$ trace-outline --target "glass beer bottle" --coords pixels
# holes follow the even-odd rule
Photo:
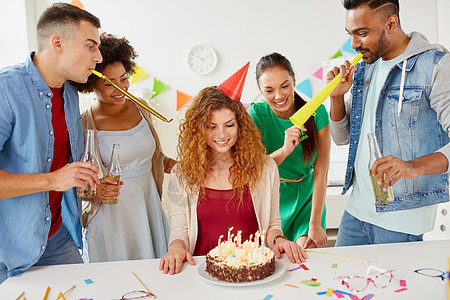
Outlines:
[[[383,191],[385,177],[387,171],[385,171],[383,180],[381,185],[378,184],[378,175],[371,176],[372,186],[374,191],[375,197],[375,201],[380,204],[392,202],[394,198],[392,186],[389,186],[387,191]],[[370,151],[369,170],[372,168],[374,162],[378,159],[382,157],[380,149],[376,139],[375,133],[368,133],[369,147]]]
[[[119,158],[120,144],[113,144],[113,148],[111,156],[110,164],[107,171],[107,175],[106,178],[112,179],[116,181],[118,186],[120,183],[121,173],[121,169],[119,161]],[[102,200],[104,204],[107,204],[112,205],[117,203],[118,202],[118,198],[114,199],[106,200]]]
[[[82,162],[89,162],[95,165],[98,169],[101,174],[101,170],[98,155],[95,149],[94,144],[94,130],[90,129],[86,129],[86,136],[85,147],[84,152],[80,160]],[[96,196],[96,186],[95,182],[95,187],[93,191],[88,183],[86,190],[79,187],[77,193],[80,198],[86,199],[90,199]],[[97,175],[101,178],[103,176],[100,174]]]

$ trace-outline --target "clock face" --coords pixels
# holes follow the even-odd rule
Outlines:
[[[217,64],[217,55],[215,51],[212,47],[205,45],[197,45],[190,50],[188,54],[188,64],[192,71],[202,75],[208,74],[214,70]]]

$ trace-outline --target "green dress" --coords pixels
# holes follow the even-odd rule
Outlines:
[[[288,239],[294,241],[299,237],[308,234],[309,224],[311,214],[314,174],[313,170],[317,152],[313,157],[313,162],[303,163],[303,150],[300,142],[293,151],[279,166],[280,182],[284,179],[293,179],[304,178],[299,182],[290,182],[280,183],[280,212],[283,233]],[[248,111],[257,127],[260,129],[266,149],[269,154],[284,146],[285,130],[293,126],[290,120],[281,119],[272,112],[266,101],[251,104]],[[322,104],[317,110],[314,118],[316,132],[328,125],[328,113]],[[326,211],[324,206],[321,221],[321,225],[324,230],[326,229],[325,219]]]

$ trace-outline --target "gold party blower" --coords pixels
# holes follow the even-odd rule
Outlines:
[[[174,119],[167,120],[166,118],[150,107],[148,105],[119,86],[117,84],[101,73],[95,70],[91,70],[93,74],[107,81],[117,89],[138,105],[145,109],[158,118],[168,123],[172,121]]]

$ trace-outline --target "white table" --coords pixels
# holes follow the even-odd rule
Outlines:
[[[74,285],[77,287],[65,298],[69,300],[84,298],[103,299],[118,299],[127,292],[143,289],[130,272],[135,272],[159,299],[264,299],[268,294],[273,295],[273,299],[338,299],[335,294],[332,298],[315,294],[330,288],[349,292],[334,277],[334,271],[339,275],[365,275],[367,266],[362,262],[321,254],[309,253],[309,257],[305,264],[310,270],[286,271],[280,278],[266,284],[243,287],[221,286],[203,280],[198,274],[197,267],[185,263],[182,273],[172,276],[163,274],[158,270],[159,260],[148,260],[37,267],[32,268],[19,277],[10,278],[0,285],[0,299],[15,299],[24,290],[27,300],[42,299],[47,286],[51,287],[48,299],[56,299],[60,291],[64,292]],[[371,293],[375,295],[373,299],[427,299],[432,300],[447,299],[447,286],[440,279],[423,276],[413,273],[416,268],[434,268],[446,271],[450,252],[450,240],[398,244],[345,247],[320,249],[321,252],[380,261],[380,268],[395,270],[394,279],[390,286],[384,289],[377,289],[371,285],[367,290],[358,294],[359,298]],[[322,284],[318,287],[311,287],[299,283],[301,280],[315,278]],[[400,278],[406,280],[408,290],[398,293],[393,291],[400,289],[399,282]],[[283,256],[282,261],[288,270],[296,267]],[[204,261],[204,257],[194,257],[197,264]],[[86,284],[84,279],[91,279],[94,283]],[[339,264],[337,269],[331,267],[333,263]],[[298,285],[297,289],[284,284]],[[344,300],[350,298],[345,296]]]

